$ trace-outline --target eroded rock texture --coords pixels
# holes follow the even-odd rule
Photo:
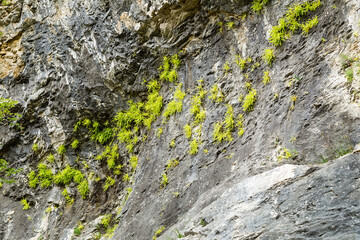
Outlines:
[[[351,152],[360,139],[360,3],[356,0],[337,0],[321,1],[322,5],[299,20],[302,25],[317,15],[318,23],[306,35],[299,29],[289,36],[281,46],[274,47],[269,41],[271,30],[286,13],[292,4],[306,1],[269,1],[260,13],[253,13],[251,0],[169,0],[165,1],[153,0],[83,0],[45,1],[15,0],[0,6],[0,96],[18,101],[14,111],[23,114],[19,122],[22,128],[0,125],[0,155],[13,167],[22,169],[13,184],[3,184],[0,196],[0,239],[154,239],[177,239],[176,229],[187,239],[359,239],[359,152]],[[76,122],[87,119],[112,126],[117,112],[128,110],[128,101],[145,101],[149,93],[143,80],[159,79],[163,57],[175,54],[181,59],[177,82],[186,93],[181,112],[166,118],[160,115],[151,125],[151,130],[141,125],[138,131],[139,140],[131,153],[114,137],[112,143],[118,146],[116,164],[124,165],[119,175],[108,169],[106,161],[96,160],[110,142],[102,144],[91,140],[91,133],[82,126],[79,131],[73,132]],[[89,194],[84,200],[77,190],[78,184],[73,181],[66,186],[53,183],[48,187],[29,188],[29,171],[37,171],[38,163],[45,163],[54,175],[69,166],[82,172],[89,184]],[[198,140],[198,154],[189,154],[190,142],[184,134],[184,126],[195,122],[191,113],[192,101],[200,79],[207,94],[201,105],[207,116],[202,124],[193,125],[193,138]],[[239,126],[231,131],[232,141],[217,142],[213,139],[215,123],[224,121],[228,106],[233,107],[235,126],[239,115],[243,115],[243,135],[238,137]],[[164,99],[162,113],[172,99],[176,84],[163,80],[159,93]],[[243,111],[244,98],[249,92],[249,84],[257,93],[253,111]],[[274,49],[275,59],[270,67],[263,59],[263,51],[268,48]],[[209,98],[214,84],[223,93],[223,101],[215,102]],[[236,63],[236,55],[248,60],[243,70]],[[74,202],[68,205],[62,193],[66,188]],[[135,155],[139,158],[136,170],[132,170],[130,158]],[[178,166],[167,169],[167,162],[173,159],[178,160]],[[115,183],[104,192],[107,177],[114,179]],[[27,199],[31,209],[22,210],[21,199]],[[264,84],[262,76],[269,70],[270,83]],[[55,151],[64,144],[67,152],[62,156]],[[168,185],[160,187],[164,172],[168,178]],[[102,220],[109,213],[112,218],[106,227]],[[77,138],[80,146],[74,150],[70,145]],[[56,157],[54,162],[46,161],[50,153]],[[39,150],[31,150],[36,142]],[[127,173],[130,179],[123,181]],[[79,232],[73,230],[81,225]]]

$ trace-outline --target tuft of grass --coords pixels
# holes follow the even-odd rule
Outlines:
[[[262,58],[270,67],[275,58],[274,51],[274,49],[268,48],[264,50]]]
[[[210,99],[215,102],[219,103],[223,101],[224,99],[223,93],[222,93],[220,89],[219,89],[217,84],[214,84],[211,90],[210,89],[210,94],[209,99]]]
[[[270,82],[269,71],[265,71],[263,77],[263,84],[265,85]]]
[[[190,139],[192,136],[192,129],[190,125],[188,124],[184,126],[184,130],[186,138]]]
[[[23,210],[27,210],[31,207],[30,206],[26,199],[22,199],[21,202],[21,203],[23,206]]]
[[[168,177],[165,171],[162,175],[161,185],[161,189],[162,187],[165,188],[168,184]]]
[[[263,7],[267,4],[269,0],[253,0],[253,2],[251,8],[253,11],[259,14],[263,9]]]
[[[65,146],[64,145],[60,145],[57,150],[57,153],[62,156],[63,155],[65,154],[66,150]]]
[[[189,153],[192,155],[194,155],[198,153],[198,141],[195,139],[194,139],[190,142],[190,146]]]
[[[152,238],[154,240],[156,240],[161,234],[165,229],[165,227],[164,226],[160,226],[157,230],[154,231],[154,234]]]
[[[242,104],[243,110],[244,112],[248,112],[252,111],[256,100],[257,93],[256,89],[251,89],[247,95],[245,97],[243,101],[243,106]]]
[[[76,139],[71,143],[71,147],[74,149],[77,149],[79,145],[79,141]]]

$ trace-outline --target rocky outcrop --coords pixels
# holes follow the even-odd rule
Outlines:
[[[2,185],[0,197],[0,239],[9,239],[127,239],[176,238],[176,229],[187,239],[355,239],[359,237],[357,217],[359,209],[355,201],[358,194],[358,153],[352,149],[360,140],[360,62],[358,58],[360,41],[360,5],[356,0],[322,1],[321,6],[298,19],[300,25],[317,16],[318,23],[306,33],[299,29],[287,36],[281,47],[271,45],[269,32],[288,11],[293,1],[269,1],[258,14],[252,10],[252,1],[151,0],[125,1],[102,0],[80,1],[36,1],[20,0],[1,6],[0,37],[0,97],[13,99],[19,102],[13,110],[23,115],[19,121],[21,129],[0,124],[0,156],[15,168],[22,168],[15,183]],[[98,124],[101,131],[109,127],[116,131],[114,116],[129,108],[128,100],[146,103],[150,91],[147,87],[152,78],[160,81],[163,104],[161,114],[153,122],[150,129],[141,124],[135,133],[138,138],[132,153],[118,139],[118,132],[108,142],[102,143],[91,140],[95,130],[85,124],[84,119]],[[51,186],[30,188],[28,174],[32,171],[38,173],[38,163],[43,163],[56,175],[68,166],[81,172],[88,183],[89,192],[84,199],[78,190],[79,183],[74,180],[67,184],[51,182]],[[163,57],[176,55],[181,61],[176,82],[159,80],[162,71]],[[173,99],[176,87],[186,93],[182,101],[182,110],[168,117],[162,115]],[[115,174],[107,162],[96,159],[108,146],[116,148],[115,166],[123,166],[120,174]],[[199,105],[206,117],[196,124],[193,113],[194,99],[200,86],[207,92]],[[227,139],[219,143],[214,138],[214,128],[222,124],[220,132],[226,134],[228,123],[226,116],[231,116],[234,122]],[[245,100],[251,89],[257,91],[252,111],[244,109]],[[263,56],[265,49],[274,49],[275,60],[269,64]],[[190,140],[185,136],[184,127],[191,124],[193,136]],[[191,144],[195,140],[198,153],[190,154]],[[22,198],[30,204],[30,209],[23,211]],[[63,193],[65,189],[74,201],[71,205]],[[56,152],[62,146],[66,147],[66,154]],[[73,140],[79,140],[78,147],[72,148]],[[80,120],[79,130],[75,132],[74,125]],[[107,216],[111,217],[108,225],[103,222]],[[216,94],[218,102],[210,98]],[[51,153],[54,157],[53,161],[48,160]]]

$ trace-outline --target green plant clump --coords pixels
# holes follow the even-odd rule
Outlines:
[[[158,238],[165,229],[165,227],[164,226],[160,226],[157,230],[154,231],[154,235],[152,239],[155,240]]]
[[[224,99],[223,93],[219,89],[217,85],[218,84],[214,84],[211,90],[210,89],[210,94],[209,99],[218,103],[223,101]]]
[[[62,193],[62,195],[63,195],[65,199],[67,204],[70,205],[74,202],[74,199],[70,197],[70,196],[66,188],[65,188]]]
[[[213,132],[213,137],[214,141],[221,142],[224,140],[226,140],[230,142],[233,140],[232,135],[232,129],[233,131],[235,121],[234,120],[234,112],[232,106],[228,104],[227,107],[227,111],[225,114],[225,118],[223,122],[219,122],[215,124]]]
[[[109,176],[108,176],[105,181],[105,184],[103,188],[105,192],[106,191],[107,191],[109,187],[114,185],[115,183],[115,179],[114,179]]]
[[[31,207],[30,206],[26,199],[22,199],[21,202],[23,206],[23,210],[27,210]]]
[[[190,143],[190,147],[189,152],[191,155],[197,154],[198,152],[198,143],[197,139],[193,139]]]
[[[293,4],[288,10],[285,16],[278,21],[278,25],[274,26],[270,32],[270,42],[275,46],[280,46],[286,39],[290,38],[291,34],[295,31],[301,27],[303,30],[303,35],[307,35],[310,29],[315,26],[318,22],[316,17],[304,24],[297,23],[298,21],[310,11],[314,11],[321,6],[321,0],[317,0],[312,2],[306,2],[302,4]]]
[[[179,113],[182,111],[183,103],[182,101],[186,95],[185,92],[181,91],[182,86],[181,82],[180,84],[178,84],[174,93],[174,100],[171,101],[167,106],[164,111],[163,116],[166,120],[167,119],[172,115]]]
[[[10,127],[14,126],[18,126],[20,129],[20,125],[16,122],[23,116],[21,114],[15,113],[14,113],[11,111],[15,106],[18,102],[11,99],[7,99],[0,97],[0,125],[9,125]]]
[[[265,71],[263,77],[263,84],[265,85],[270,82],[269,71]]]
[[[170,82],[173,82],[177,80],[178,76],[178,75],[177,71],[180,66],[181,62],[181,60],[179,59],[177,54],[174,55],[170,57],[164,56],[163,61],[163,65],[159,68],[160,72],[160,80],[166,80]]]
[[[269,0],[254,0],[252,4],[252,7],[251,7],[254,12],[259,13],[262,11],[263,7],[267,4]]]
[[[274,51],[273,49],[267,48],[269,49],[265,49],[262,57],[265,62],[266,62],[270,67],[275,58]]]
[[[243,110],[244,112],[248,112],[252,111],[255,103],[256,99],[257,92],[256,89],[251,89],[247,95],[245,97],[243,101],[243,106],[242,104]]]
[[[3,183],[7,183],[9,184],[15,182],[15,180],[13,177],[19,173],[22,169],[15,169],[11,167],[9,167],[9,163],[3,159],[0,159],[0,173],[3,173],[5,177],[4,178],[0,177],[0,187],[2,187]]]
[[[198,83],[195,94],[191,99],[190,113],[194,116],[194,124],[197,125],[201,123],[205,120],[206,114],[206,113],[203,107],[202,107],[205,96],[207,92],[203,89],[203,84],[202,86],[203,80],[199,80]],[[191,133],[190,135],[189,139],[191,137]]]

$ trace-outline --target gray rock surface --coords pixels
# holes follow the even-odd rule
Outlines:
[[[19,101],[15,110],[23,115],[20,121],[22,129],[0,125],[0,157],[5,159],[14,167],[23,169],[14,184],[4,184],[0,191],[0,239],[97,239],[105,239],[106,229],[100,225],[102,217],[107,214],[113,215],[110,227],[116,229],[112,239],[152,239],[156,230],[162,226],[166,229],[158,239],[176,238],[173,230],[177,229],[190,239],[359,239],[359,210],[356,200],[359,196],[359,154],[354,146],[360,142],[360,62],[356,60],[360,53],[360,3],[356,0],[324,0],[321,7],[304,19],[317,16],[320,23],[305,36],[298,31],[280,47],[275,48],[269,44],[269,31],[286,12],[293,1],[270,1],[260,14],[252,13],[250,0],[136,0],[81,0],[47,1],[14,0],[5,6],[0,6],[0,57],[0,96]],[[104,163],[94,159],[106,147],[90,140],[90,134],[82,128],[78,133],[73,132],[74,124],[80,119],[88,118],[103,124],[113,118],[118,111],[128,109],[127,100],[146,100],[147,90],[143,80],[158,79],[163,56],[179,53],[182,61],[178,78],[187,94],[184,100],[183,111],[171,117],[165,124],[160,116],[149,129],[140,128],[141,136],[147,138],[135,146],[134,152],[139,158],[137,170],[130,174],[130,183],[122,181],[124,175],[114,176]],[[82,171],[89,181],[90,195],[83,200],[74,182],[66,187],[75,201],[72,205],[67,205],[61,193],[65,188],[57,185],[46,188],[30,189],[26,175],[41,162],[46,162],[46,156],[51,153],[57,157],[51,168],[54,174],[69,165]],[[198,155],[189,155],[189,142],[184,135],[183,127],[192,121],[189,107],[198,79],[204,79],[204,87],[208,92],[215,83],[224,94],[224,102],[214,103],[206,96],[203,106],[206,112]],[[244,136],[238,137],[235,130],[232,134],[234,141],[217,143],[213,139],[214,123],[224,120],[227,103],[233,107],[235,116],[244,114]],[[249,82],[258,92],[253,112],[244,113],[239,97],[246,94],[245,82]],[[161,177],[170,159],[177,159],[180,165],[167,172],[169,183],[165,188],[160,188]],[[174,83],[163,83],[160,93],[164,98],[164,107],[172,100]],[[270,47],[274,48],[276,58],[271,67],[267,66],[262,59],[263,50]],[[119,161],[129,170],[129,157],[124,144],[119,144]],[[251,57],[253,62],[242,72],[235,62],[237,53],[244,58]],[[103,192],[106,176],[115,178],[115,185]],[[68,148],[64,157],[56,156],[56,149],[63,144]],[[349,60],[353,61],[353,81],[348,80]],[[262,78],[267,69],[272,80],[264,86]],[[76,237],[74,229],[81,222],[84,226],[81,235]],[[32,207],[25,211],[20,203],[25,197]],[[69,146],[74,139],[79,139],[80,146],[76,151]],[[285,150],[298,152],[289,158],[282,160]],[[31,149],[35,141],[41,147],[37,153]],[[230,69],[226,74],[222,68],[227,61]],[[158,138],[155,133],[161,127],[164,133]],[[175,148],[168,147],[175,139]],[[235,24],[228,30],[226,23]],[[295,104],[289,97],[297,97]],[[133,190],[127,198],[129,186]],[[200,224],[202,219],[206,226]]]

